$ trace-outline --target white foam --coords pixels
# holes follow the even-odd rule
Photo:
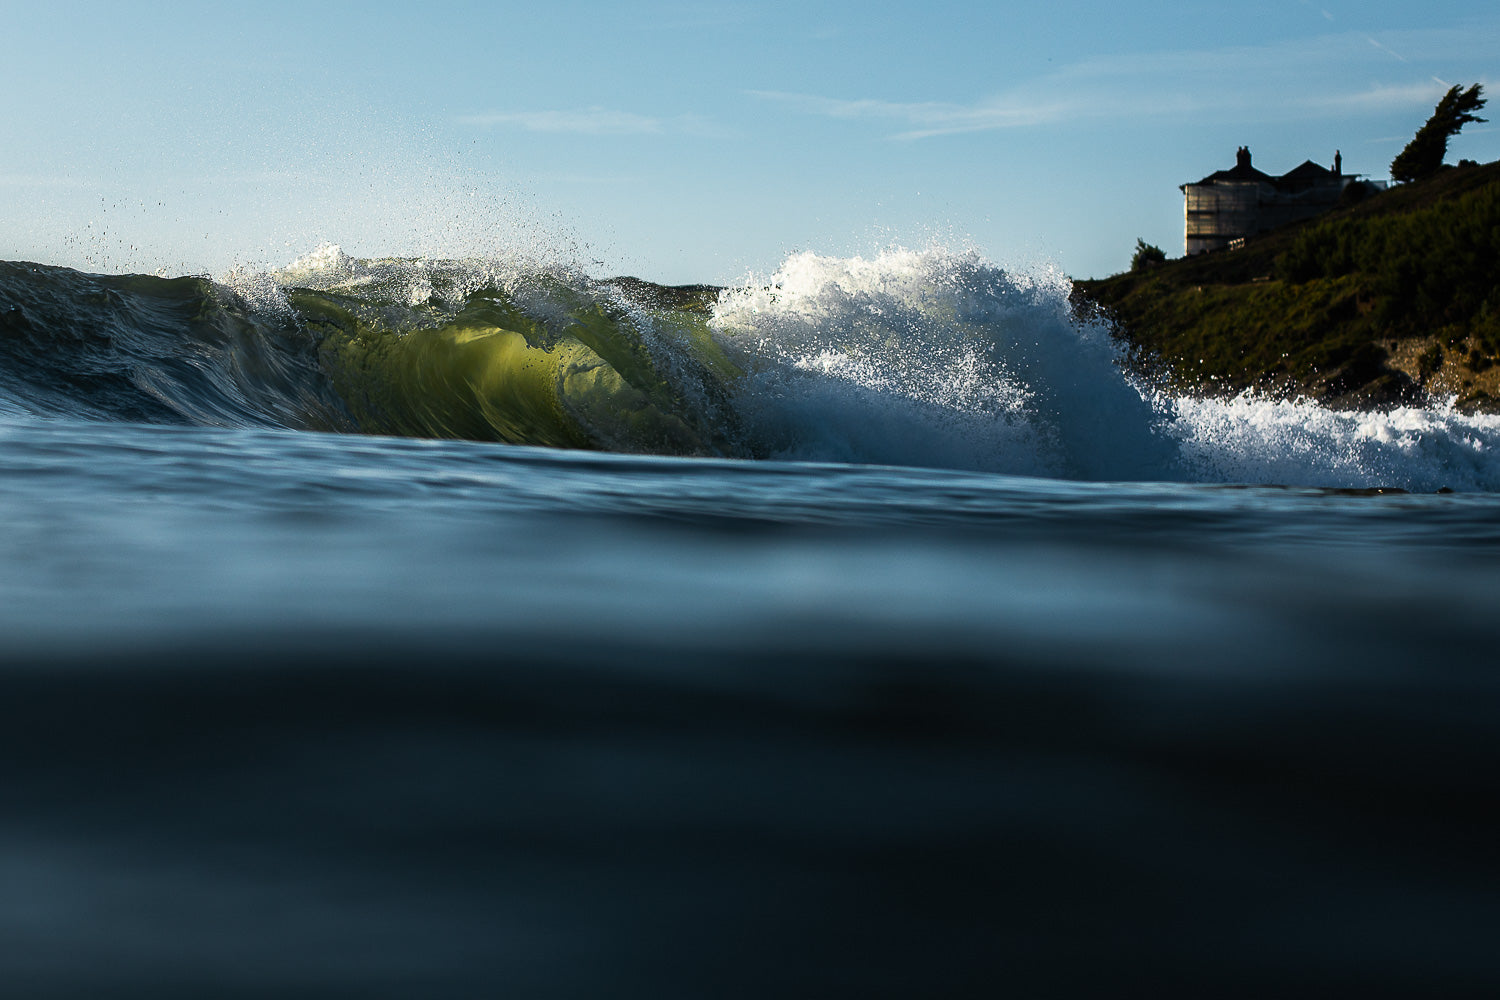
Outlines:
[[[1153,439],[1154,412],[1119,371],[1114,350],[1100,331],[1076,329],[1068,304],[1069,282],[1057,272],[1011,273],[969,253],[891,250],[870,259],[795,254],[769,280],[749,282],[722,295],[714,313],[715,328],[750,373],[743,395],[746,420],[775,444],[781,457],[926,465],[1085,478],[1130,478],[1158,472],[1162,449]]]
[[[254,268],[240,266],[219,278],[216,284],[231,291],[254,312],[281,317],[289,316],[292,310],[282,285],[274,277]]]
[[[553,312],[565,319],[567,307],[552,296],[549,284],[563,284],[579,290],[589,284],[579,268],[565,261],[540,259],[526,250],[484,258],[357,258],[345,252],[339,245],[326,243],[267,274],[265,279],[281,288],[303,287],[321,291],[372,293],[385,300],[421,307],[436,294],[456,304],[485,287],[504,290],[532,313],[541,317]],[[257,274],[254,268],[239,268],[221,281],[234,287],[247,282],[245,275]]]
[[[1500,490],[1500,415],[1464,415],[1453,409],[1452,402],[1429,408],[1402,407],[1366,412],[1335,412],[1310,401],[1272,401],[1248,394],[1229,400],[1180,398],[1166,431],[1178,441],[1185,478],[1201,481],[1256,482],[1338,487],[1394,486],[1417,491],[1431,491],[1445,486],[1457,490]]]
[[[312,251],[296,259],[280,271],[278,276],[287,284],[314,281],[342,281],[355,277],[361,268],[359,262],[344,252],[340,246],[325,242]]]

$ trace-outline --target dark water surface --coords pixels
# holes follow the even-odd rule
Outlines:
[[[0,796],[0,976],[18,996],[1042,996],[1164,992],[1212,995],[1491,995],[1500,985],[1500,863],[1490,811],[1500,784],[1500,697],[1493,652],[1500,498],[1145,483],[1101,484],[885,467],[653,458],[300,432],[15,419],[0,424]]]

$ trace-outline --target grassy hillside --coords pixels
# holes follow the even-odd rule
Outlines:
[[[1500,410],[1500,163],[1447,169],[1427,181],[1397,187],[1319,217],[1248,240],[1244,248],[1179,259],[1101,280],[1078,282],[1076,294],[1080,309],[1101,311],[1112,320],[1142,370],[1179,390],[1232,393],[1252,386],[1277,395],[1310,395],[1336,406],[1364,406],[1456,396],[1464,409]]]

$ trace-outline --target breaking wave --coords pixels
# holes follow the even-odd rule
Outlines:
[[[1500,417],[1461,414],[1448,407],[1355,413],[1246,396],[1230,400],[1165,396],[1132,380],[1104,326],[1073,314],[1067,278],[1053,271],[1008,271],[970,252],[892,250],[867,259],[795,254],[774,274],[731,288],[662,288],[627,279],[596,280],[568,267],[486,260],[359,260],[326,246],[276,273],[241,272],[222,279],[92,275],[34,264],[0,263],[0,413],[455,438],[623,452],[926,466],[1077,479],[1280,483],[1306,486],[1500,490]]]

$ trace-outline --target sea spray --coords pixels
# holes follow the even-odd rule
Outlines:
[[[715,327],[750,374],[742,394],[747,418],[780,457],[933,466],[1087,479],[1123,479],[1160,476],[1171,450],[1156,432],[1157,415],[1120,369],[1117,352],[1101,328],[1077,326],[1068,307],[1069,282],[1056,272],[1020,273],[1000,269],[969,252],[889,250],[871,259],[836,259],[805,253],[792,256],[770,280],[725,291],[714,310]]]

